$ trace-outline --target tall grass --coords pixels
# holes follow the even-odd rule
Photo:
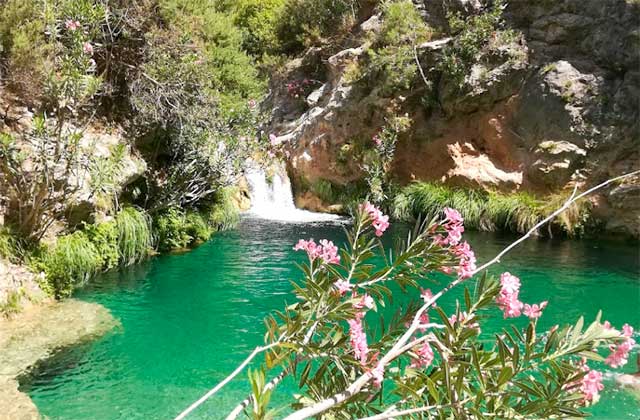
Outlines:
[[[543,200],[522,192],[507,194],[464,188],[458,188],[424,182],[416,182],[407,186],[395,197],[392,207],[392,216],[399,220],[411,220],[421,217],[430,218],[440,215],[445,207],[456,208],[465,219],[465,225],[471,229],[490,231],[499,230],[507,230],[519,232],[526,232],[564,203],[566,196],[559,194],[547,198]],[[589,215],[589,206],[584,202],[575,204],[561,215],[554,223],[553,230],[560,230],[571,236],[581,234]]]
[[[8,228],[4,226],[0,226],[0,258],[4,258],[8,259],[12,261],[19,259],[22,253],[22,249],[19,242],[14,235]]]
[[[148,256],[153,243],[153,238],[150,219],[147,214],[132,207],[128,207],[121,210],[115,218],[115,222],[117,229],[117,240],[120,258],[119,259],[120,265],[127,266],[139,262]]]

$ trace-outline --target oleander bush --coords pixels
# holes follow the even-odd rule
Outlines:
[[[357,213],[343,250],[327,240],[300,239],[293,249],[307,253],[308,262],[301,265],[301,280],[293,283],[295,300],[266,318],[265,344],[256,348],[244,363],[206,397],[210,397],[259,353],[264,353],[263,361],[249,371],[248,398],[237,405],[226,418],[235,419],[244,409],[255,418],[273,418],[277,412],[269,406],[275,394],[289,405],[284,420],[299,420],[309,418],[369,418],[373,419],[410,418],[580,418],[588,416],[584,408],[598,402],[603,376],[594,363],[602,362],[614,368],[624,366],[635,343],[632,326],[626,324],[617,330],[599,314],[588,325],[582,317],[572,324],[557,325],[544,332],[538,322],[549,302],[525,303],[520,300],[520,289],[528,287],[525,280],[505,271],[496,279],[485,270],[509,250],[477,268],[475,254],[463,237],[463,215],[454,209],[446,208],[429,221],[419,224],[392,253],[378,240],[389,227],[388,217],[372,204],[365,203]],[[506,320],[499,331],[483,331],[486,320],[499,314]],[[452,294],[458,288],[453,309],[437,304],[443,296]],[[284,377],[289,377],[296,390],[278,388]],[[450,277],[444,282],[433,279],[444,274]],[[184,412],[189,412],[203,402],[204,398]],[[439,288],[433,292],[427,285]]]

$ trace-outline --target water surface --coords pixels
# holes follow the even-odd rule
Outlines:
[[[329,238],[341,244],[344,240],[342,228],[336,225],[286,224],[257,220],[245,219],[237,230],[223,233],[192,252],[159,257],[135,268],[102,276],[77,294],[78,298],[103,304],[121,321],[122,327],[98,341],[65,353],[23,385],[43,414],[52,419],[78,420],[147,419],[170,419],[223,378],[263,339],[263,319],[266,314],[292,300],[289,280],[300,279],[293,262],[303,262],[303,256],[291,250],[298,238]],[[518,275],[523,281],[522,299],[529,302],[550,301],[540,322],[543,328],[576,320],[581,314],[591,320],[601,308],[605,318],[618,326],[626,322],[640,329],[640,290],[638,248],[629,245],[587,241],[531,240],[506,257],[496,272],[506,270]],[[640,402],[627,391],[617,389],[610,377],[600,403],[592,409],[595,418],[603,420],[638,419]],[[219,419],[245,397],[248,390],[243,374],[235,381],[197,410],[190,419]],[[512,240],[512,236],[474,233],[467,236],[481,262],[492,257]],[[487,328],[498,328],[504,322],[497,316]],[[401,233],[397,229],[384,236],[388,239]],[[631,372],[635,368],[631,363],[623,370]]]

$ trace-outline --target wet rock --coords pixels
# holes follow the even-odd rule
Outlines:
[[[100,337],[119,324],[105,307],[97,304],[70,299],[65,301],[34,307],[12,319],[0,320],[0,419],[35,419],[40,418],[36,409],[28,396],[17,390],[17,379],[23,375],[28,375],[31,367],[46,360],[63,349]]]

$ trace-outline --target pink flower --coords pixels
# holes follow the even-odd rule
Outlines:
[[[281,142],[276,135],[272,133],[269,137],[271,146],[275,146],[274,147],[280,144]]]
[[[374,307],[374,301],[372,297],[367,294],[364,294],[359,302],[356,303],[352,306],[357,309],[362,309],[366,307],[366,308],[371,309]]]
[[[434,353],[429,343],[425,341],[422,345],[416,352],[417,358],[412,359],[411,367],[418,368],[425,368],[431,365],[434,359]]]
[[[250,99],[248,102],[248,105],[250,109],[254,109],[257,105],[257,103],[254,99]]]
[[[321,258],[325,264],[337,264],[340,262],[340,258],[337,254],[339,249],[332,242],[325,239],[318,241],[321,243],[317,245],[313,239],[307,240],[300,239],[298,243],[292,248],[296,251],[302,250],[306,251],[311,261],[315,260],[317,258]]]
[[[350,341],[351,346],[353,349],[355,358],[360,361],[361,365],[366,365],[367,361],[367,356],[369,351],[366,334],[363,329],[362,324],[362,320],[359,316],[355,319],[347,321],[349,325]]]
[[[449,208],[445,208],[444,210],[445,216],[445,223],[458,224],[462,224],[464,220],[461,215],[457,210]]]
[[[430,289],[422,289],[421,287],[421,297],[425,303],[429,302],[433,297],[434,296]],[[435,307],[436,306],[434,302],[431,306]]]
[[[338,291],[342,296],[353,289],[354,285],[342,279],[338,279],[334,284],[334,285]]]
[[[374,135],[372,139],[376,146],[380,147],[382,145],[382,141],[380,137],[376,134],[377,135]]]
[[[372,225],[375,230],[376,236],[380,237],[386,230],[390,226],[389,221],[389,216],[385,215],[376,207],[372,203],[367,202],[361,205],[361,209],[365,211],[369,216],[372,221]]]
[[[71,31],[74,31],[80,28],[81,26],[80,22],[76,20],[73,20],[69,19],[65,21],[65,28]]]
[[[539,304],[528,305],[530,304],[524,304],[524,308],[523,313],[528,317],[531,319],[535,319],[539,318],[542,314],[542,310],[547,306],[548,302],[549,301],[544,301]]]
[[[421,314],[419,321],[419,325],[417,329],[419,331],[424,332],[427,330],[427,326],[430,322],[430,318],[426,312]]]
[[[588,373],[584,376],[582,380],[580,389],[584,396],[585,401],[590,402],[597,402],[599,398],[599,391],[604,389],[602,382],[602,373],[595,370],[590,370],[585,364],[584,368]]]
[[[458,315],[454,314],[449,317],[449,321],[453,326],[456,322],[461,323],[465,323],[467,320],[469,316],[465,310]],[[478,322],[474,322],[468,325],[466,325],[470,328],[475,329],[479,332],[480,332],[480,326]]]
[[[612,329],[612,326],[610,322],[608,321],[604,321],[603,326],[606,329]]]
[[[500,281],[502,288],[501,290],[506,293],[518,293],[521,285],[520,279],[513,275],[507,272],[501,274]]]
[[[476,259],[474,253],[467,242],[463,242],[463,243],[456,245],[453,250],[453,253],[460,258],[459,265],[457,269],[458,278],[463,279],[471,278],[475,272],[476,268]]]
[[[501,275],[501,290],[499,294],[496,298],[496,302],[500,308],[504,313],[504,318],[515,317],[520,317],[524,304],[518,300],[519,295],[520,281],[517,277],[506,272]],[[538,307],[538,311],[540,311],[544,308]],[[535,314],[531,309],[530,308],[530,313]]]
[[[371,374],[374,384],[377,388],[380,388],[384,379],[384,367],[380,362],[372,371],[371,369]]]
[[[320,240],[321,250],[321,257],[325,263],[330,264],[337,264],[340,262],[340,258],[338,255],[338,247],[334,245],[332,241],[324,240]]]
[[[83,45],[83,52],[88,55],[92,55],[94,50],[92,45],[88,42],[84,42]]]
[[[610,346],[611,353],[605,360],[606,364],[614,368],[622,367],[627,364],[629,353],[637,342],[632,338],[633,332],[633,328],[627,324],[625,324],[622,329],[622,335],[623,341],[616,346]]]

